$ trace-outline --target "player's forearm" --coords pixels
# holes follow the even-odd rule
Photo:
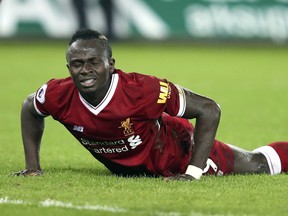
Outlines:
[[[26,165],[26,169],[33,170],[41,170],[39,158],[40,144],[44,128],[44,118],[41,117],[36,115],[31,112],[31,104],[33,103],[31,98],[26,98],[28,99],[24,101],[21,112],[21,124],[22,138],[24,149]]]
[[[202,114],[196,118],[195,130],[194,135],[194,140],[195,144],[193,152],[192,160],[191,160],[190,164],[200,168],[202,169],[205,167],[207,159],[208,158],[215,139],[216,134],[220,119],[220,115],[221,115],[220,109],[216,103],[210,103],[212,104],[207,107],[207,110],[202,113],[204,114]]]

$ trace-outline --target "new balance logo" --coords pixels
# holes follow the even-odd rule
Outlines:
[[[73,128],[74,131],[83,132],[84,131],[84,127],[82,126],[80,126],[74,125]]]

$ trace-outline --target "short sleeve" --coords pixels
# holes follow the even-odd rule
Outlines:
[[[164,111],[165,112],[172,116],[179,116],[179,117],[183,116],[186,106],[186,101],[184,92],[182,87],[176,85],[164,79],[159,79],[155,77],[148,77],[145,82],[145,93],[146,97],[145,98],[145,102],[146,112],[149,117],[160,117]]]
[[[64,111],[67,104],[69,104],[70,99],[69,99],[72,94],[73,94],[74,88],[71,78],[66,78],[64,79],[54,79],[50,80],[45,84],[38,89],[34,97],[34,106],[39,115],[44,116],[52,115],[53,117],[57,119],[59,117],[60,113]]]
[[[44,116],[48,116],[49,114],[49,112],[45,109],[46,95],[47,87],[48,89],[48,85],[47,83],[43,85],[36,91],[35,97],[34,95],[34,105],[35,109],[39,115]]]
[[[171,89],[171,100],[168,100],[166,106],[166,112],[171,115],[175,115],[176,116],[181,117],[184,115],[186,107],[186,99],[184,91],[182,87],[178,85],[174,85],[173,83],[170,83]]]

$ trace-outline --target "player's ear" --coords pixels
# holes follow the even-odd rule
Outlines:
[[[110,58],[109,61],[109,72],[112,74],[114,72],[115,68],[115,59],[114,58]]]
[[[70,68],[68,63],[66,63],[66,67],[68,68],[69,71]]]

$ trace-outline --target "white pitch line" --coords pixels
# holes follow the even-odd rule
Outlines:
[[[18,204],[20,205],[23,204],[21,205],[25,204],[23,200],[11,200],[7,198],[9,197],[4,197],[0,198],[0,204]]]
[[[44,207],[59,207],[76,209],[81,210],[91,210],[100,211],[117,212],[126,212],[127,210],[116,207],[107,206],[95,205],[88,205],[90,204],[82,205],[74,205],[71,203],[67,203],[60,201],[49,199],[44,200],[46,201],[41,201],[39,204]]]
[[[37,203],[28,202],[23,200],[10,199],[7,197],[3,197],[1,198],[0,199],[0,205],[2,204],[23,205],[38,205],[41,207],[56,207],[73,209],[80,210],[101,211],[116,213],[130,212],[129,211],[129,210],[121,208],[109,206],[101,205],[92,205],[88,204],[84,205],[75,205],[70,202],[64,202],[57,200],[47,199],[43,201],[41,201]],[[157,211],[153,213],[150,213],[150,215],[161,216],[179,216],[183,215],[179,212],[159,212]],[[201,214],[197,214],[197,216],[207,216],[202,214]],[[208,215],[211,216],[215,216],[213,215]]]
[[[71,203],[64,202],[56,200],[49,199],[45,199],[47,200],[41,201],[37,204],[42,207],[58,207],[82,210],[102,211],[117,213],[123,212],[127,212],[127,210],[121,208],[109,206],[93,205],[88,204],[84,205],[75,205]],[[0,204],[8,204],[27,205],[32,205],[33,203],[26,202],[22,200],[16,200],[10,199],[7,197],[4,197],[0,198]]]

